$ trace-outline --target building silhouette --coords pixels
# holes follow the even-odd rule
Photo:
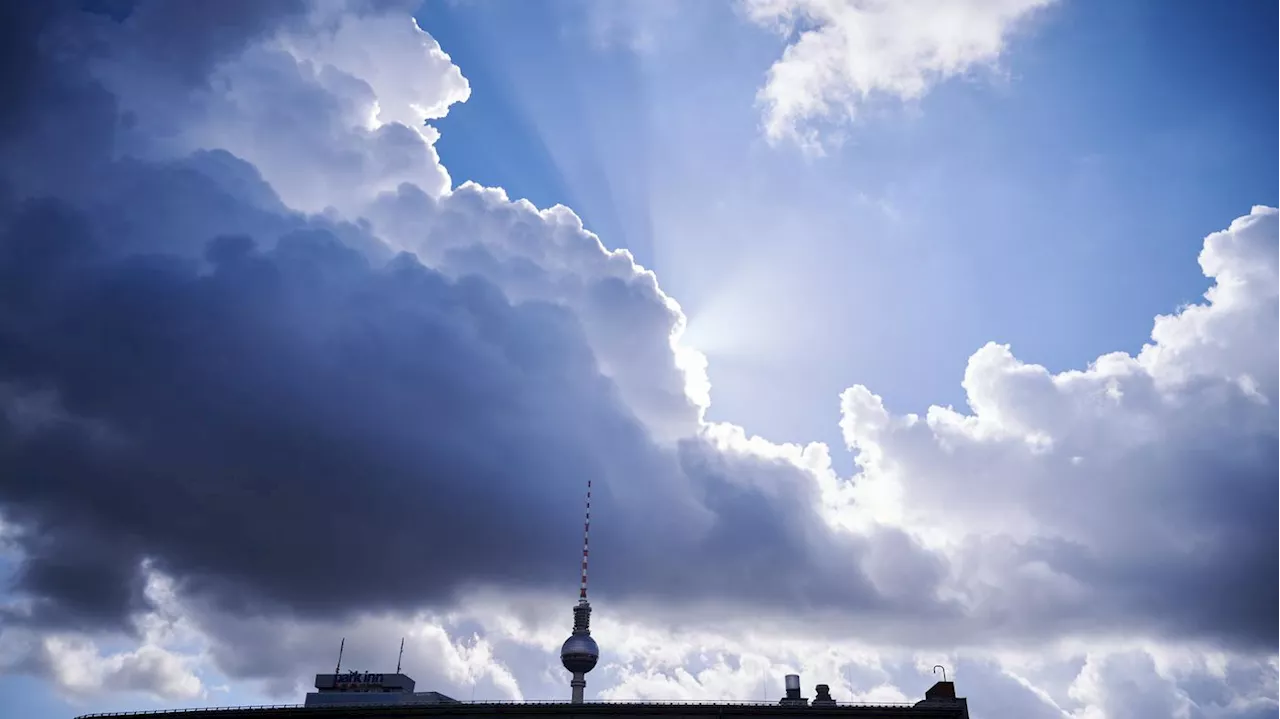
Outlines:
[[[938,681],[926,693],[923,700],[910,704],[867,704],[835,701],[826,684],[817,685],[813,699],[802,696],[798,675],[786,676],[786,694],[776,702],[757,702],[561,701],[460,702],[437,692],[415,692],[413,680],[403,674],[364,674],[353,672],[346,675],[316,674],[316,692],[309,693],[303,705],[261,706],[92,714],[83,715],[77,719],[116,717],[160,717],[164,719],[588,719],[595,716],[616,719],[968,719],[967,700],[956,696],[954,682]]]

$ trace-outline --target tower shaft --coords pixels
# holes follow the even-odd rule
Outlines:
[[[590,635],[590,630],[589,624],[590,620],[591,608],[588,602],[581,601],[578,605],[574,607],[574,614],[573,635]]]

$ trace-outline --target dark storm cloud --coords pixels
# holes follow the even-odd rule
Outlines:
[[[126,45],[130,54],[139,55],[150,67],[162,67],[186,84],[195,85],[204,82],[214,64],[232,55],[247,44],[306,10],[305,0],[221,0],[217,2],[191,2],[184,0],[87,0],[80,5],[89,14],[102,13],[121,24],[124,31],[116,41]]]
[[[450,282],[406,255],[378,268],[323,229],[294,230],[265,252],[244,236],[221,236],[210,243],[203,262],[173,255],[112,253],[102,248],[82,215],[54,201],[33,201],[21,208],[0,244],[0,377],[19,394],[47,393],[57,410],[40,424],[12,412],[0,438],[0,460],[7,472],[0,499],[26,553],[17,588],[42,600],[36,621],[85,624],[109,617],[121,622],[138,604],[142,560],[177,578],[183,591],[214,597],[235,612],[287,611],[315,615],[443,602],[470,582],[536,586],[569,585],[584,480],[597,479],[598,546],[613,568],[599,576],[603,589],[643,595],[677,592],[692,599],[747,591],[752,600],[867,604],[875,593],[856,573],[816,571],[814,548],[841,547],[824,527],[805,522],[805,497],[763,502],[757,487],[735,485],[754,468],[692,443],[679,463],[656,449],[598,370],[575,318],[563,308],[534,302],[513,306],[492,284],[475,277]],[[705,509],[649,478],[682,473],[704,492]],[[846,542],[839,558],[849,562],[860,546]],[[759,584],[760,568],[769,567],[778,582]]]
[[[120,555],[29,553],[21,576],[23,588],[58,601],[78,601],[93,592],[73,581],[79,565],[82,581],[98,587],[111,565],[128,577],[145,556],[189,584],[233,596],[250,586],[268,598],[319,611],[443,598],[463,580],[530,580],[552,576],[566,564],[556,527],[573,527],[578,488],[608,460],[643,461],[643,433],[616,408],[570,315],[549,305],[510,306],[494,287],[477,279],[453,284],[405,257],[380,270],[321,230],[286,235],[272,252],[257,253],[248,237],[221,237],[210,244],[208,275],[190,261],[156,255],[115,258],[93,250],[93,241],[65,208],[43,202],[24,208],[3,240],[0,376],[17,387],[52,390],[70,421],[32,437],[9,427],[0,458],[8,471],[2,494],[10,521],[59,533],[68,525],[86,539],[121,547]],[[83,424],[100,421],[107,436],[95,438]],[[37,528],[32,550],[47,538]]]
[[[79,48],[62,51],[52,32],[68,17],[69,2],[26,2],[7,0],[0,4],[0,87],[4,87],[5,102],[0,105],[0,170],[3,181],[0,191],[19,193],[56,188],[71,190],[77,185],[77,173],[91,173],[109,151],[115,122],[113,97],[88,78],[83,62],[72,55],[86,52]]]
[[[109,178],[107,165],[118,129],[131,124],[133,117],[118,114],[116,99],[96,81],[90,65],[105,55],[113,55],[160,72],[173,83],[174,94],[203,83],[211,67],[271,29],[299,14],[305,7],[303,0],[235,0],[191,3],[178,0],[3,0],[0,4],[0,87],[5,87],[5,101],[0,108],[0,168],[10,189],[21,194],[47,192],[68,196],[89,192]]]
[[[1280,551],[1270,538],[1276,535],[1277,467],[1275,428],[1262,425],[1254,432],[1238,433],[1239,428],[1214,435],[1187,433],[1188,438],[1152,457],[1150,453],[1112,461],[1119,475],[1144,479],[1146,483],[1117,488],[1123,499],[1109,498],[1129,515],[1120,522],[1107,512],[1101,500],[1052,507],[1056,515],[1079,514],[1094,528],[1088,537],[1044,536],[1009,545],[1018,566],[1045,566],[1089,593],[1087,602],[1072,598],[1069,592],[1046,598],[1040,612],[982,609],[975,611],[1020,637],[1069,629],[1085,634],[1107,629],[1111,622],[1100,618],[1101,611],[1150,636],[1176,636],[1213,642],[1219,639],[1257,652],[1273,646],[1278,629],[1276,597],[1280,587],[1274,568],[1280,560]],[[1242,419],[1258,413],[1257,403],[1241,395],[1228,415]],[[1006,586],[1007,597],[1017,598],[1018,590]],[[1053,615],[1055,621],[1046,628],[1043,615]],[[1199,418],[1177,420],[1190,424]]]

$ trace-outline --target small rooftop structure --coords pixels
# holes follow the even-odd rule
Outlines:
[[[800,680],[799,675],[793,674],[789,674],[784,677],[785,696],[780,700],[780,704],[786,706],[808,706],[808,699],[801,696]]]
[[[403,673],[383,674],[352,671],[346,673],[316,674],[314,685],[317,691],[306,694],[303,707],[394,705],[423,705],[449,703],[458,703],[454,699],[434,691],[415,692],[415,681]]]

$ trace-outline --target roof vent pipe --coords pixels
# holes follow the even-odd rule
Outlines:
[[[798,675],[794,674],[789,674],[785,676],[785,686],[786,694],[781,703],[787,705],[807,705],[809,701],[801,696],[800,683],[800,679]]]

